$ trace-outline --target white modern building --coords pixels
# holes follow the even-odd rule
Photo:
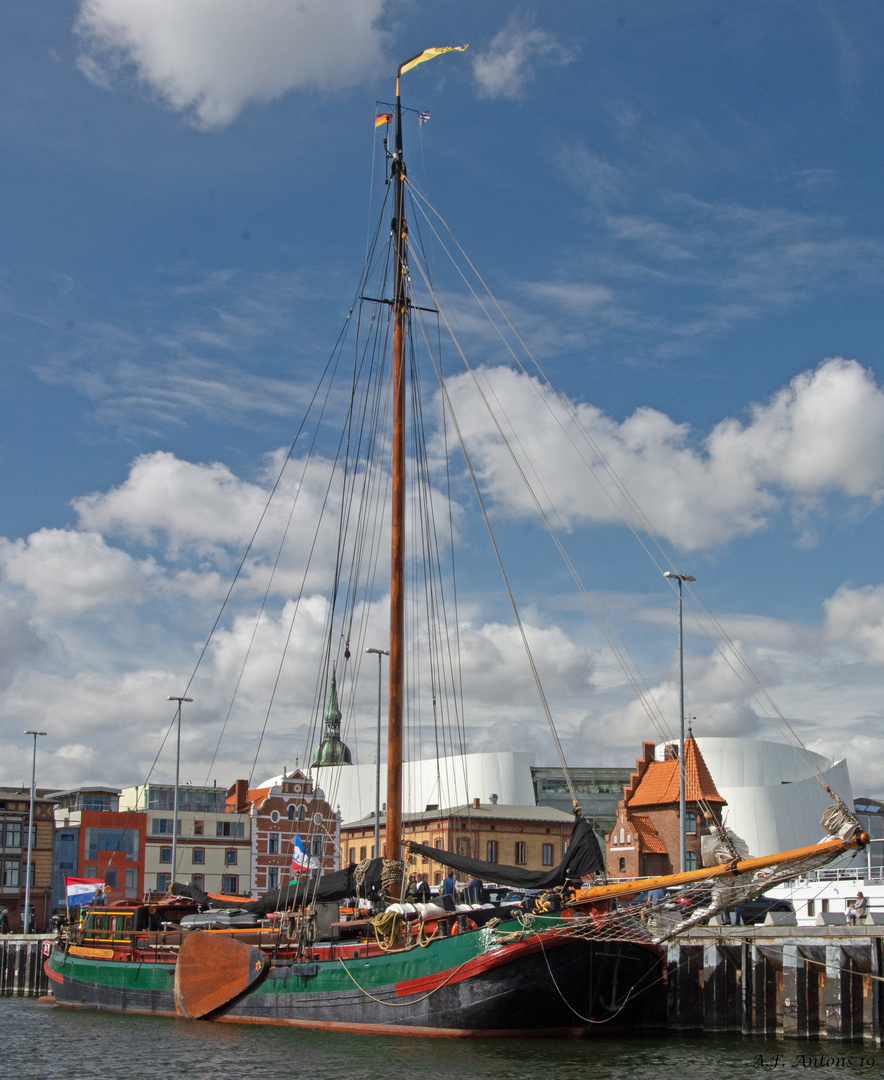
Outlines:
[[[853,794],[846,760],[835,761],[813,752],[765,740],[713,737],[699,737],[696,741],[718,790],[727,803],[724,812],[724,824],[747,843],[751,856],[758,857],[817,843],[825,835],[820,823],[823,813],[832,803],[822,784],[827,784],[849,807],[853,808]],[[663,760],[666,743],[656,747],[657,758]]]
[[[535,756],[525,752],[500,751],[407,762],[403,763],[403,813],[420,813],[429,808],[449,807],[471,803],[477,798],[483,803],[498,802],[502,804],[535,806],[535,794],[531,770]],[[311,773],[317,786],[333,808],[339,808],[344,823],[360,820],[374,814],[376,802],[376,764],[313,767]],[[380,764],[380,805],[382,814],[386,800],[386,765]],[[267,787],[282,782],[281,776],[264,781],[260,786]]]

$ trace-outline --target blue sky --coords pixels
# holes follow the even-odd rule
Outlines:
[[[429,45],[469,43],[471,48],[409,72],[405,101],[432,119],[407,131],[410,173],[464,246],[553,384],[567,397],[663,538],[667,562],[698,577],[697,589],[809,747],[849,761],[856,792],[880,793],[884,596],[880,556],[884,453],[881,289],[884,272],[881,172],[883,10],[877,2],[568,2],[532,5],[329,0],[179,3],[175,0],[9,1],[0,46],[0,341],[5,391],[0,402],[0,545],[2,784],[28,779],[31,727],[49,732],[39,747],[41,784],[136,783],[150,766],[171,715],[165,698],[185,686],[268,483],[269,460],[288,443],[353,297],[383,170],[374,103],[391,100],[396,65]],[[565,577],[549,570],[521,499],[475,416],[466,435],[509,539],[547,692],[573,764],[631,764],[642,738],[655,738]],[[593,584],[605,597],[672,729],[677,723],[675,595],[594,491],[560,462],[555,433],[538,424],[527,378],[499,369],[509,359],[484,330],[475,339],[473,361],[485,367],[567,511],[572,542]],[[513,634],[481,571],[467,569],[469,630],[473,637],[468,746],[535,749],[542,764],[553,752],[515,674]],[[210,763],[254,597],[244,597],[188,707],[183,776],[229,783],[252,758],[262,718],[260,671],[226,748]],[[686,626],[687,707],[698,734],[780,736],[688,616]],[[289,707],[271,718],[258,774],[305,754],[307,675],[294,678]],[[360,701],[368,734],[350,733],[358,752],[370,754],[373,694]],[[286,597],[278,596],[271,625],[283,627]],[[468,517],[463,530],[471,548],[479,527]]]

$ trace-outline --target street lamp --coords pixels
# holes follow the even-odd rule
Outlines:
[[[177,702],[177,734],[176,757],[175,784],[173,802],[173,829],[172,852],[172,881],[174,881],[177,864],[178,811],[179,801],[180,748],[181,734],[181,708],[183,702],[193,702],[192,698],[171,696],[167,700]]]
[[[27,850],[24,912],[22,920],[22,934],[27,933],[30,928],[30,900],[31,866],[33,846],[33,828],[35,789],[37,736],[46,736],[47,733],[42,731],[26,730],[25,734],[33,736],[32,779],[30,794],[30,801]]]
[[[664,577],[678,582],[679,656],[680,714],[679,767],[679,831],[680,869],[683,873],[686,869],[686,804],[685,781],[685,725],[684,680],[683,621],[683,609],[682,588],[683,582],[695,582],[696,578],[690,575],[666,571]]]
[[[370,648],[365,651],[369,654],[376,654],[378,658],[378,714],[376,760],[376,789],[374,835],[374,842],[375,858],[380,855],[380,833],[379,824],[380,802],[380,762],[381,740],[381,674],[382,656],[389,656],[389,651],[380,649]]]

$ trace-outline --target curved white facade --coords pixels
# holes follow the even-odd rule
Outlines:
[[[471,802],[477,798],[487,804],[495,794],[501,804],[535,806],[535,798],[531,769],[535,756],[524,752],[501,751],[408,762],[403,762],[403,812],[420,813],[430,804],[442,809]],[[376,795],[376,765],[372,764],[311,768],[313,780],[334,808],[340,808],[344,824],[359,820],[374,812]],[[386,766],[382,763],[380,771],[380,801],[383,808],[386,800]],[[261,786],[278,783],[281,778],[277,777],[264,782]]]
[[[853,796],[846,759],[835,762],[819,754],[778,743],[752,739],[706,737],[695,739],[719,792],[728,804],[724,811],[726,825],[748,844],[751,856],[758,857],[816,843],[825,836],[819,821],[831,802],[820,781],[820,776],[849,807],[853,807]],[[664,743],[656,747],[657,759],[663,759]]]

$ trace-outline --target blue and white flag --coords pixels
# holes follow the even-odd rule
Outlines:
[[[320,860],[310,855],[304,842],[297,833],[293,842],[293,851],[291,867],[291,872],[293,876],[300,870],[306,870],[319,869],[321,865]]]

